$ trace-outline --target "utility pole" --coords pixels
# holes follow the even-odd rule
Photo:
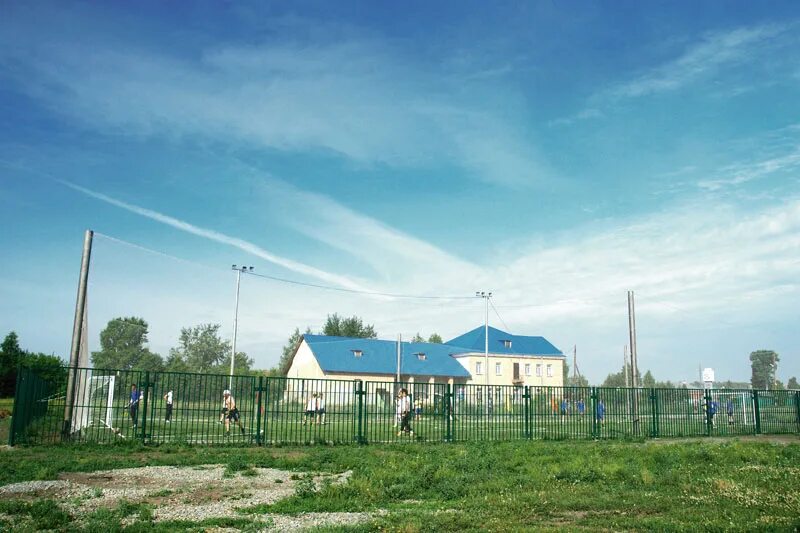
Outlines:
[[[629,373],[628,362],[628,346],[629,345],[625,344],[623,354],[623,370],[625,382],[625,387],[628,388],[630,387]]]
[[[492,296],[492,292],[476,291],[476,296],[485,299],[485,347],[484,354],[485,376],[485,384],[489,386],[489,360],[488,355],[489,351],[488,348],[489,344],[488,339],[488,320],[489,300]],[[488,389],[486,394],[489,394]]]
[[[637,377],[638,373],[638,358],[636,340],[635,311],[634,296],[634,291],[628,291],[629,336],[630,338],[631,362],[631,381],[633,389],[633,412],[632,412],[634,428],[634,434],[638,434],[639,419],[638,414],[638,381]]]
[[[576,386],[580,374],[577,363],[577,345],[574,345],[573,352],[573,369],[572,386]]]
[[[233,336],[231,357],[229,383],[229,389],[233,388],[232,383],[234,372],[234,367],[237,341],[238,321],[238,314],[239,298],[241,274],[254,271],[252,266],[244,266],[238,267],[234,264],[231,268],[237,272],[236,287],[234,321]]]
[[[398,333],[397,344],[397,360],[396,371],[397,373],[396,380],[399,386],[401,379],[401,366],[402,344],[402,335]]]
[[[61,436],[66,437],[70,435],[74,403],[75,383],[83,333],[83,329],[90,262],[93,238],[93,230],[86,230],[84,240],[74,320],[69,364],[70,369],[65,400],[65,410]]]

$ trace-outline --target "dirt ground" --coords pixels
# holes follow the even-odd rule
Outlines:
[[[153,466],[82,473],[67,473],[60,475],[58,480],[21,482],[0,487],[0,498],[31,499],[51,498],[76,517],[101,508],[113,508],[123,502],[148,504],[152,508],[154,521],[178,520],[199,521],[215,518],[248,517],[278,530],[293,530],[322,525],[352,524],[369,520],[372,515],[365,513],[312,513],[296,516],[268,514],[247,515],[240,510],[263,504],[270,504],[294,495],[302,483],[301,490],[314,491],[324,486],[346,483],[351,473],[331,474],[306,474],[270,468],[253,468],[244,472],[226,473],[225,465],[205,465],[190,467]]]

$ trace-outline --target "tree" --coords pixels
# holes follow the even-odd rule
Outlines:
[[[656,382],[650,370],[647,370],[642,380],[642,386],[646,388],[652,388],[656,386]]]
[[[431,343],[442,344],[443,340],[441,336],[437,333],[432,333],[429,337],[428,342]]]
[[[563,382],[562,380],[563,385],[567,385],[569,382],[569,377],[570,367],[566,359],[564,359],[562,367],[562,376]]]
[[[251,372],[253,361],[246,353],[237,351],[235,355],[234,364],[234,375],[247,375]],[[230,373],[230,355],[228,355],[225,361],[221,365],[220,369],[221,373]]]
[[[422,343],[425,342],[425,339],[417,332],[415,336],[412,338],[410,342],[418,343]]]
[[[626,369],[630,373],[630,367],[626,365],[619,372],[615,373],[609,374],[606,379],[601,385],[603,387],[625,387],[626,383],[625,374]],[[637,373],[637,382],[641,387],[642,381],[640,374],[641,373]],[[629,387],[633,385],[629,383]]]
[[[128,317],[124,318],[116,318],[109,321],[106,327],[100,334],[101,351],[92,353],[92,361],[95,368],[130,370],[148,370],[159,371],[163,369],[163,361],[160,355],[151,352],[146,346],[148,339],[148,324],[144,319],[136,317]]]
[[[21,367],[30,369],[39,377],[51,383],[57,383],[62,381],[66,374],[65,363],[58,356],[38,353],[25,352],[21,362]]]
[[[226,360],[230,364],[231,343],[219,336],[220,324],[201,324],[190,328],[182,328],[179,338],[179,346],[171,349],[168,360],[173,368],[180,367],[190,368],[192,372],[205,373],[224,373]]]
[[[271,375],[280,376],[286,376],[291,365],[292,359],[302,340],[303,335],[300,332],[299,328],[295,328],[294,332],[290,336],[287,342],[282,349],[282,354],[277,366],[271,371]],[[307,327],[304,334],[311,334],[311,329]]]
[[[794,377],[790,377],[787,383],[787,389],[790,389],[795,390],[800,389],[797,378],[793,376]]]
[[[360,317],[354,316],[350,318],[343,318],[335,313],[332,315],[328,315],[323,330],[323,335],[362,338],[376,338],[377,334],[374,329],[374,325],[365,325]]]
[[[751,380],[751,384],[754,389],[770,389],[774,388],[775,376],[779,359],[778,354],[771,350],[757,350],[750,354],[751,367],[752,371]]]
[[[16,376],[17,368],[24,354],[23,350],[20,348],[17,334],[12,331],[8,333],[0,346],[0,397],[6,397],[13,396],[16,382]]]
[[[578,387],[589,387],[589,382],[586,377],[582,375],[578,375],[578,376],[570,378],[569,382],[569,386]]]

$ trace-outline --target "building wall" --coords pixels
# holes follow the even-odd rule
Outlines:
[[[520,377],[522,381],[519,385],[542,386],[563,386],[563,370],[564,358],[560,356],[519,356],[489,353],[489,385],[514,385],[513,376],[513,364],[518,363]],[[467,383],[482,385],[486,384],[485,368],[481,374],[477,374],[477,366],[479,362],[482,367],[485,363],[484,353],[463,355],[455,358],[471,373],[472,377]],[[497,375],[495,365],[500,364],[500,375]],[[530,374],[526,375],[526,365],[530,365]],[[541,369],[541,375],[537,375],[537,364]]]

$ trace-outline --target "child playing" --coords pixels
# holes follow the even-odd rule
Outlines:
[[[317,400],[316,402],[317,394],[313,392],[307,402],[304,419],[302,423],[304,426],[307,423],[313,424],[316,412],[317,406]]]
[[[323,425],[326,424],[325,419],[325,401],[322,393],[317,394],[316,412],[317,420],[317,424]]]
[[[404,388],[400,390],[400,394],[398,400],[398,409],[401,414],[401,425],[400,430],[397,435],[398,437],[404,433],[413,436],[413,431],[410,425],[411,415],[411,402],[407,390]]]

